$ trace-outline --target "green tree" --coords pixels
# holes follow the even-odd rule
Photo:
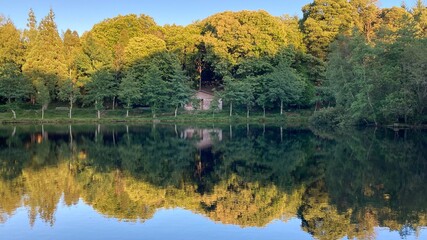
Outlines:
[[[72,31],[68,28],[63,35],[64,55],[65,61],[67,68],[67,74],[69,79],[77,80],[77,67],[76,62],[77,58],[82,52],[82,48],[79,35],[76,31]]]
[[[422,0],[417,0],[416,5],[413,7],[412,12],[413,17],[417,24],[420,31],[421,36],[425,38],[426,36],[427,38],[427,8],[425,4],[424,4]]]
[[[196,92],[191,88],[190,83],[184,73],[180,68],[177,61],[170,66],[174,69],[173,74],[170,79],[168,89],[172,92],[169,99],[169,103],[174,109],[174,116],[177,117],[177,113],[179,108],[184,106],[184,105],[189,103],[193,97]]]
[[[8,100],[6,103],[9,107],[13,115],[13,118],[16,119],[16,111],[15,111],[17,107],[16,103],[27,97],[31,91],[32,87],[29,81],[24,77],[20,71],[19,66],[13,63],[2,63],[0,66],[0,96]]]
[[[308,52],[321,59],[325,59],[328,51],[329,44],[334,41],[338,34],[343,31],[351,31],[355,24],[355,19],[353,8],[347,0],[314,0],[314,2],[304,6],[302,10],[303,12],[303,19],[301,20],[302,28],[304,35],[304,40],[306,44]]]
[[[230,108],[230,118],[233,114],[233,106],[241,104],[245,104],[247,107],[247,115],[249,118],[249,110],[253,103],[254,99],[252,89],[249,82],[245,82],[239,81],[230,77],[226,77],[224,80],[224,90],[220,93],[220,97],[224,102],[229,104]]]
[[[55,15],[52,8],[49,13],[41,22],[38,28],[37,38],[29,51],[25,62],[22,68],[25,73],[29,75],[31,79],[35,80],[42,76],[51,76],[48,78],[43,77],[45,81],[50,81],[43,84],[48,87],[50,92],[54,92],[55,85],[60,81],[65,78],[67,72],[63,49],[63,43],[58,33],[56,24],[54,20]]]
[[[51,96],[48,88],[45,84],[43,79],[42,78],[38,78],[35,80],[36,96],[36,102],[40,104],[41,106],[41,118],[43,121],[44,117],[44,113],[48,106],[51,101]]]
[[[263,108],[263,116],[265,116],[266,105],[268,101],[268,80],[267,76],[274,70],[272,63],[271,58],[267,57],[262,58],[249,58],[244,61],[239,65],[235,75],[238,78],[245,82],[250,83],[251,86],[249,91],[251,91],[253,96],[248,98],[254,98],[256,104]]]
[[[123,78],[119,86],[119,88],[118,95],[120,100],[125,103],[126,113],[126,117],[129,117],[129,109],[131,109],[133,104],[134,104],[139,101],[142,97],[142,86],[141,82],[138,81],[135,76],[136,75],[131,72],[130,72]]]
[[[273,102],[280,101],[280,115],[283,115],[284,104],[288,104],[295,103],[300,99],[305,86],[305,82],[301,78],[300,76],[295,73],[295,70],[290,67],[288,63],[282,61],[275,67],[273,72],[268,75],[268,99]]]
[[[29,53],[28,49],[32,49],[33,45],[35,44],[38,33],[36,16],[32,8],[31,7],[28,14],[27,25],[27,30],[26,28],[23,32],[23,41],[27,50],[26,55],[30,54]]]
[[[133,14],[123,16],[119,16],[112,18],[106,19],[94,25],[92,29],[88,33],[93,37],[95,41],[100,43],[107,49],[110,54],[110,57],[113,57],[114,49],[120,41],[122,44],[127,45],[126,39],[123,39],[123,35],[126,35],[127,40],[135,37],[139,37],[145,34],[153,34],[161,37],[161,31],[160,29],[152,18],[148,16],[143,14],[139,15]]]
[[[102,69],[94,73],[91,78],[91,81],[86,84],[85,88],[86,92],[85,99],[88,103],[94,104],[95,108],[97,112],[97,118],[100,119],[101,115],[101,111],[104,107],[104,103],[105,99],[109,98],[113,95],[112,91],[114,78],[112,74],[106,69]]]
[[[80,89],[74,81],[68,78],[68,79],[64,81],[60,87],[59,86],[58,98],[63,101],[68,101],[69,105],[69,117],[71,120],[72,116],[72,111],[74,103],[75,103],[80,96]]]
[[[156,65],[151,65],[145,75],[146,81],[143,86],[143,95],[145,102],[149,105],[152,112],[153,118],[155,118],[157,111],[167,105],[168,101],[168,96],[171,92],[168,88],[167,84],[161,77],[162,73],[161,72]]]
[[[0,64],[7,63],[14,63],[20,66],[23,64],[24,56],[24,46],[21,39],[21,33],[15,26],[12,21],[8,19],[4,19],[4,18],[0,16],[0,43],[1,41],[0,48]]]
[[[357,16],[356,20],[356,26],[358,27],[359,31],[364,33],[364,35],[368,42],[372,42],[371,41],[379,27],[381,22],[380,15],[380,10],[378,6],[378,0],[351,0],[350,3],[352,5],[355,12],[355,16]]]
[[[166,43],[161,39],[154,35],[148,34],[143,36],[130,39],[128,44],[125,49],[125,58],[128,65],[132,65],[135,61],[140,60],[153,54],[159,52],[166,50]]]

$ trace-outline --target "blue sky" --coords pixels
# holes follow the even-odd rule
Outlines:
[[[133,13],[138,14],[145,14],[151,16],[159,25],[172,24],[186,25],[196,20],[200,20],[215,13],[230,10],[234,11],[243,10],[256,10],[263,9],[276,16],[287,14],[301,16],[301,9],[303,5],[312,2],[312,0],[203,0],[110,0],[75,0],[71,1],[59,0],[0,0],[0,14],[12,19],[16,26],[21,29],[25,28],[29,9],[33,7],[38,21],[47,15],[50,8],[54,9],[59,32],[65,31],[68,28],[76,30],[81,34],[85,31],[90,30],[93,25],[107,18]],[[382,0],[379,7],[388,7],[401,4],[402,0]],[[407,0],[408,5],[412,7],[414,0]]]

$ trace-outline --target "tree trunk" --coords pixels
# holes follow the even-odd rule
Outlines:
[[[232,116],[232,112],[233,106],[232,102],[230,102],[230,111],[229,116],[231,117]]]
[[[126,132],[128,144],[130,143],[129,131],[129,127],[130,126],[126,125]]]
[[[130,117],[129,116],[129,109],[126,109],[126,118]]]
[[[177,116],[178,106],[177,108],[176,106],[174,113],[175,119]]]
[[[283,128],[281,125],[280,130],[280,134],[281,142],[283,142]]]
[[[280,115],[283,115],[283,100],[279,101],[281,102],[280,107]]]
[[[114,95],[112,103],[112,110],[115,110],[115,102],[116,98]]]
[[[249,123],[247,123],[246,129],[247,127],[246,131],[247,129],[247,138],[249,138],[249,134],[250,130]]]
[[[72,115],[73,101],[74,100],[70,99],[70,105],[69,114],[69,118],[72,119]]]
[[[250,111],[248,106],[247,109],[247,118],[249,118],[249,111]]]
[[[265,104],[264,106],[263,104],[263,116],[265,119],[266,115]]]
[[[100,119],[100,110],[97,110],[97,118]]]
[[[73,138],[72,131],[72,127],[73,126],[69,125],[69,132],[70,142],[70,146],[71,150],[73,146]]]
[[[265,126],[266,126],[264,122],[263,127],[263,138],[265,135]]]
[[[44,106],[42,106],[42,116],[41,118],[43,121],[44,117]]]
[[[16,113],[12,108],[11,110],[13,114],[13,119],[16,119]]]
[[[199,90],[201,90],[202,80],[202,64],[201,61],[198,65],[199,80]]]

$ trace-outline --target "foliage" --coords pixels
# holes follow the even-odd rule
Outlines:
[[[152,107],[153,112],[174,110],[176,116],[180,107],[190,102],[195,89],[210,91],[215,89],[217,97],[229,105],[232,116],[233,107],[246,108],[247,116],[253,110],[273,111],[279,107],[282,115],[285,108],[320,110],[325,107],[338,107],[341,124],[372,124],[381,125],[393,123],[425,124],[427,95],[425,79],[427,12],[424,3],[420,0],[412,7],[379,8],[377,0],[315,0],[302,8],[303,17],[287,16],[275,17],[262,10],[257,11],[221,12],[187,26],[167,25],[161,27],[149,16],[132,14],[106,19],[94,25],[92,29],[81,36],[75,31],[68,29],[59,37],[53,9],[38,23],[33,10],[29,10],[27,28],[22,31],[16,28],[10,19],[0,16],[0,69],[3,81],[0,103],[12,105],[16,100],[28,99],[27,105],[42,101],[46,107],[48,102],[68,101],[70,105],[70,117],[73,104],[95,104],[97,110],[103,109],[105,101],[112,101],[113,111],[116,106],[116,101],[128,110],[136,106]],[[76,101],[80,88],[83,101]],[[47,93],[42,98],[37,92]]]
[[[343,121],[340,119],[342,115],[342,110],[338,108],[332,107],[328,107],[330,108],[324,108],[320,110],[313,113],[309,120],[312,125],[319,126],[336,126]]]
[[[118,94],[120,100],[124,102],[126,104],[125,107],[127,110],[127,117],[128,115],[128,110],[131,109],[132,105],[139,101],[142,97],[141,88],[140,84],[132,73],[129,73],[128,75],[123,78],[121,84],[120,82]]]
[[[94,104],[95,108],[98,112],[98,118],[100,117],[99,112],[104,106],[104,100],[113,96],[114,79],[111,73],[107,70],[101,70],[94,73],[92,77],[90,83],[89,81],[85,87],[86,92],[85,99],[86,103]]]
[[[161,75],[162,75],[159,69],[156,65],[152,65],[146,73],[144,77],[146,81],[143,86],[143,93],[144,101],[149,105],[152,113],[154,119],[159,108],[165,107],[168,103],[169,90],[166,82],[162,80]]]

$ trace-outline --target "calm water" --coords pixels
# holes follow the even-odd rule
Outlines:
[[[281,128],[276,126],[248,125],[182,126],[178,125],[112,126],[48,126],[0,126],[0,239],[77,239],[132,239],[427,239],[427,132],[395,131],[382,129],[341,132],[328,132]]]

